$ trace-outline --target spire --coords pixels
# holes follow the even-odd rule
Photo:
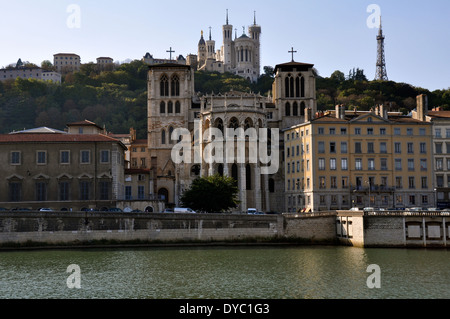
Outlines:
[[[209,28],[209,40],[211,41],[212,40],[211,31],[211,25]]]
[[[228,13],[228,9],[226,9],[226,25],[230,24],[229,23]]]
[[[254,11],[254,25],[256,25],[256,11]]]

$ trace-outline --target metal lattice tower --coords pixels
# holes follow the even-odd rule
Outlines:
[[[387,81],[388,79],[386,68],[384,49],[384,40],[385,38],[382,31],[381,16],[380,18],[380,23],[379,32],[377,36],[377,41],[378,45],[377,54],[376,73],[375,80],[378,80]]]

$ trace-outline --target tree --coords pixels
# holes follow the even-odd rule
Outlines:
[[[182,207],[188,207],[194,210],[208,213],[228,211],[231,208],[236,208],[239,202],[237,197],[238,189],[236,182],[232,177],[222,176],[217,174],[213,176],[198,178],[193,181],[189,189],[184,192],[181,198]]]

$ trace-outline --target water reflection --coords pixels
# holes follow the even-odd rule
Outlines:
[[[447,250],[366,249],[347,247],[336,247],[319,246],[315,247],[265,248],[206,248],[57,251],[0,252],[0,298],[162,298],[209,298],[275,299],[322,298],[449,298],[450,271],[448,266],[450,259]],[[66,283],[69,274],[65,271],[70,264],[79,264],[81,271],[81,289],[68,289]],[[381,270],[381,289],[368,289],[366,282],[369,275],[366,271],[369,264],[378,264]]]

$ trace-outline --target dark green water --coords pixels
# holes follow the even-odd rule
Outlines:
[[[245,299],[286,299],[313,298],[317,299],[390,298],[450,298],[450,254],[447,250],[413,249],[370,249],[321,246],[317,247],[265,248],[164,248],[101,250],[61,250],[0,252],[0,298],[90,298],[123,299],[134,298],[171,299],[175,298],[216,299],[240,298]],[[67,272],[67,267],[73,263],[80,267],[80,289],[67,287],[67,278],[72,274]],[[372,273],[367,271],[367,267],[373,263],[380,267],[380,288],[368,289],[367,280]]]

